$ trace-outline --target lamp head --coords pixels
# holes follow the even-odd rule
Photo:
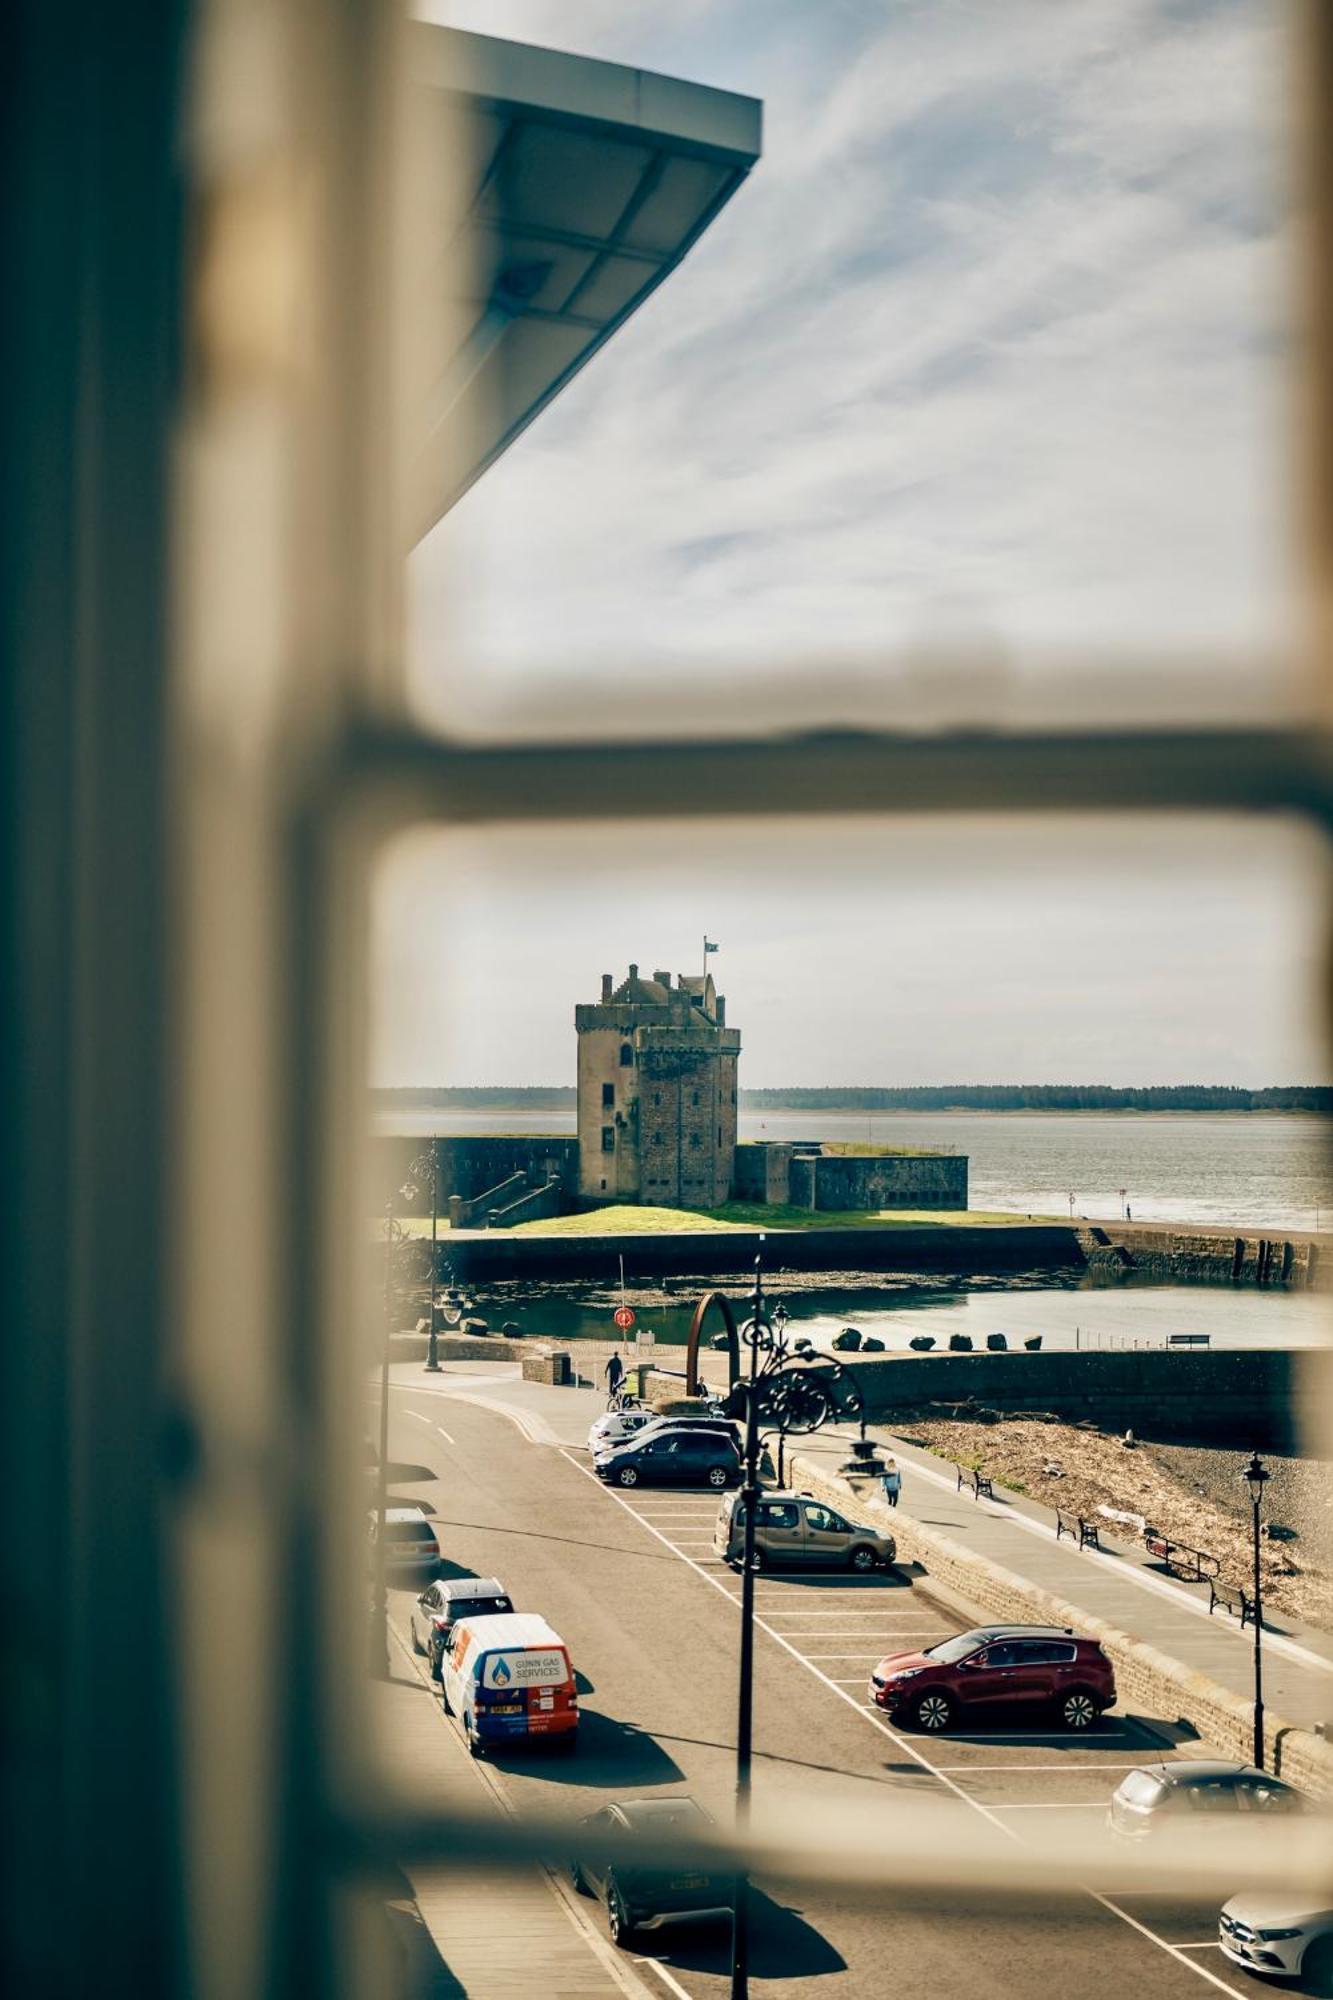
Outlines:
[[[1271,1475],[1255,1453],[1242,1474],[1248,1484],[1253,1503],[1257,1506],[1262,1502],[1264,1487]]]

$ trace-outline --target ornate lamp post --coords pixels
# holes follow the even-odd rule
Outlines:
[[[1253,1537],[1254,1715],[1254,1765],[1261,1770],[1265,1768],[1264,1720],[1261,1637],[1262,1633],[1261,1516],[1264,1488],[1271,1475],[1255,1453],[1242,1473],[1248,1484],[1252,1503]]]
[[[736,1387],[743,1399],[745,1435],[742,1499],[744,1519],[736,1779],[736,1831],[742,1842],[748,1831],[751,1794],[756,1516],[759,1493],[760,1415],[760,1388],[787,1360],[785,1309],[780,1303],[770,1316],[763,1294],[762,1250],[755,1260],[755,1285],[751,1299],[752,1313],[740,1330],[740,1339],[748,1348],[748,1369],[745,1381]],[[732,2000],[746,2000],[748,1991],[749,1937],[749,1876],[740,1871],[735,1882],[731,1990]]]
[[[412,1179],[402,1191],[406,1194],[408,1185],[413,1189],[409,1199],[414,1198],[417,1190],[414,1183],[428,1182],[431,1201],[431,1227],[429,1272],[428,1276],[429,1320],[428,1356],[424,1368],[429,1372],[440,1372],[438,1348],[437,1273],[438,1186],[438,1145],[436,1136],[432,1136],[430,1147],[413,1160],[409,1169]]]

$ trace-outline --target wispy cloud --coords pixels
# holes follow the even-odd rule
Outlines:
[[[475,716],[530,709],[682,660],[744,689],[761,681],[778,657],[863,658],[961,636],[1022,664],[1060,651],[1277,650],[1285,635],[1283,415],[1277,375],[1286,288],[1280,190],[1281,24],[1256,0],[1186,5],[1150,0],[939,0],[906,5],[556,6],[538,0],[444,9],[458,24],[642,63],[764,97],[765,160],[685,265],[458,509],[416,559],[420,688],[429,702],[443,598],[462,592],[464,654],[484,670],[468,698]]]

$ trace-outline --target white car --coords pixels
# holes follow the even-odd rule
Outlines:
[[[1309,1898],[1298,1899],[1275,1891],[1237,1894],[1222,1909],[1219,1920],[1219,1945],[1224,1956],[1247,1971],[1273,1978],[1301,1979],[1306,1991],[1324,1995],[1333,1994],[1333,1909],[1321,1908]]]
[[[594,1456],[624,1443],[656,1418],[657,1412],[650,1410],[630,1410],[619,1412],[609,1412],[595,1420],[588,1433],[588,1449]]]

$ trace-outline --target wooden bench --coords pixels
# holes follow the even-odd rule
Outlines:
[[[994,1499],[992,1479],[978,1470],[958,1464],[956,1468],[957,1475],[956,1490],[961,1490],[967,1484],[975,1500],[984,1497]]]
[[[1213,1574],[1207,1578],[1209,1586],[1209,1616],[1219,1606],[1228,1613],[1239,1617],[1242,1631],[1247,1622],[1253,1623],[1254,1609],[1253,1601],[1243,1588],[1226,1584]]]
[[[1196,1582],[1211,1582],[1219,1575],[1220,1561],[1208,1552],[1178,1543],[1150,1528],[1144,1528],[1144,1542],[1148,1552],[1159,1560],[1169,1573],[1181,1580]]]
[[[1066,1536],[1075,1540],[1080,1550],[1087,1548],[1103,1552],[1099,1534],[1099,1524],[1095,1521],[1079,1516],[1065,1513],[1056,1509],[1057,1541]]]

